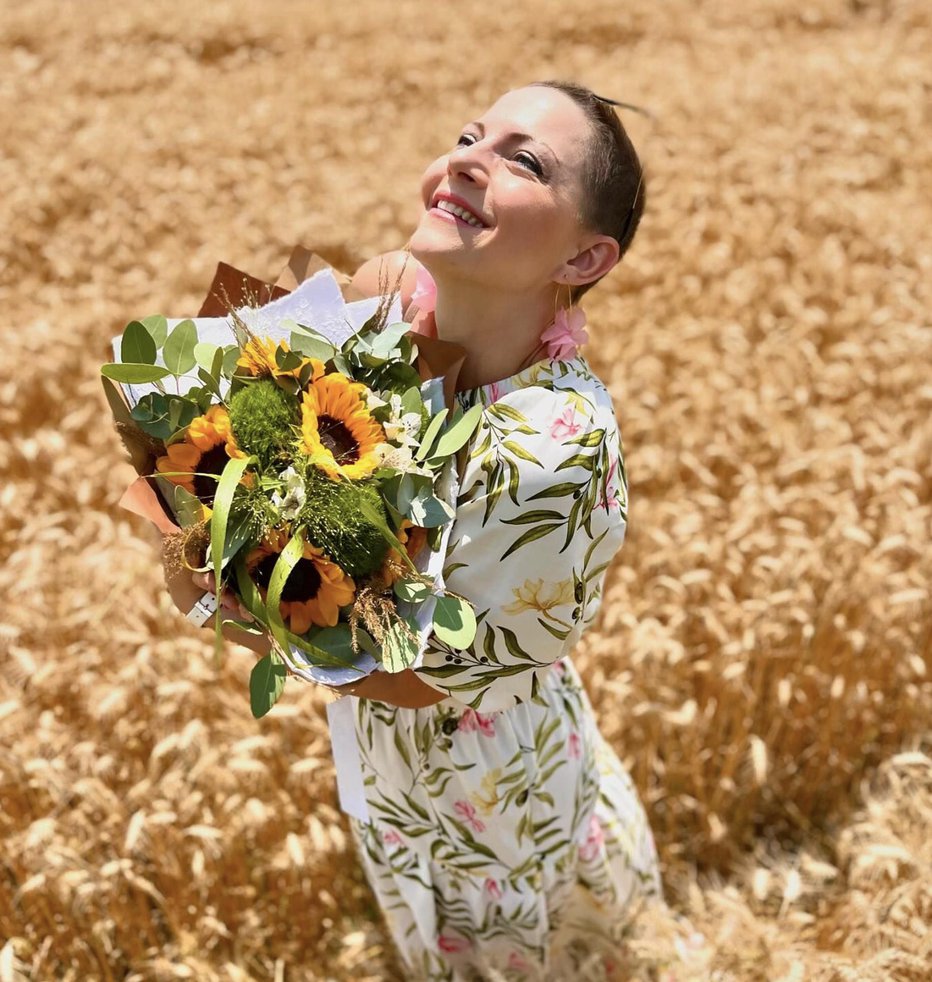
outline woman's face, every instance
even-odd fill
[[[429,165],[422,178],[424,212],[410,243],[410,252],[437,277],[445,275],[477,282],[489,288],[521,292],[549,289],[554,282],[563,282],[562,270],[591,237],[580,221],[584,157],[590,134],[589,123],[581,109],[565,94],[549,87],[531,86],[508,92],[478,119],[466,125],[453,148]]]

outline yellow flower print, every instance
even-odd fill
[[[555,607],[574,603],[574,588],[572,580],[568,578],[554,583],[546,583],[541,579],[532,580],[528,579],[519,587],[511,589],[517,600],[501,608],[505,613],[517,614],[527,610],[545,613]]]
[[[485,774],[481,782],[481,791],[475,791],[470,794],[470,800],[483,816],[490,816],[500,800],[497,790],[497,786],[502,774],[502,768],[494,768]]]

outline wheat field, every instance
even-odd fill
[[[401,976],[336,804],[323,693],[292,683],[268,719],[253,721],[245,692],[252,656],[231,646],[218,666],[207,633],[186,625],[163,590],[154,533],[116,505],[132,475],[109,421],[97,375],[109,338],[134,316],[193,314],[220,259],[273,279],[298,241],[345,269],[405,241],[417,215],[419,174],[500,91],[537,78],[564,77],[650,109],[656,119],[624,115],[649,171],[649,206],[632,253],[586,303],[593,340],[586,353],[616,399],[631,486],[629,536],[609,575],[603,617],[575,655],[605,732],[636,778],[660,846],[672,916],[646,916],[626,957],[630,979],[922,981],[932,960],[932,554],[932,330],[931,10],[918,0],[676,0],[624,5],[506,0],[494,5],[412,2],[128,3],[34,1],[0,8],[0,678],[0,982],[400,980]]]

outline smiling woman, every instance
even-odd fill
[[[422,179],[423,214],[404,253],[369,262],[355,276],[356,286],[372,293],[404,263],[402,297],[410,302],[417,279],[421,286],[409,312],[416,330],[460,343],[467,351],[456,400],[463,409],[481,404],[485,412],[466,453],[445,571],[447,587],[473,602],[480,622],[474,644],[457,650],[433,637],[419,662],[386,684],[377,673],[356,686],[356,725],[369,821],[351,820],[369,880],[411,979],[576,978],[584,967],[610,978],[635,901],[660,895],[657,860],[647,820],[627,773],[599,733],[587,696],[568,655],[599,610],[605,571],[625,536],[628,480],[611,396],[575,348],[584,335],[581,310],[565,307],[614,267],[632,240],[644,203],[641,166],[613,110],[585,88],[549,82],[510,91],[460,132],[451,149],[429,165]],[[423,287],[428,272],[437,290]]]

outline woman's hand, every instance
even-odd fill
[[[239,620],[250,621],[254,620],[251,614],[239,601],[233,592],[229,588],[224,587],[220,596],[220,606],[237,616]],[[216,594],[216,582],[213,572],[191,574],[193,582],[204,591]]]

